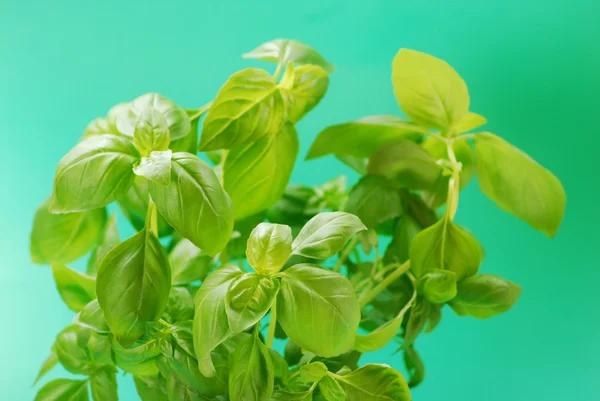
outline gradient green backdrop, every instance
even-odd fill
[[[28,253],[28,236],[35,208],[50,193],[54,168],[60,157],[71,148],[89,121],[106,112],[111,105],[150,91],[158,91],[186,107],[197,107],[209,101],[230,74],[250,64],[239,56],[260,43],[278,37],[295,38],[314,46],[337,66],[326,99],[299,127],[303,157],[317,132],[324,126],[372,114],[399,114],[390,83],[390,63],[399,47],[422,50],[449,61],[469,83],[473,110],[489,118],[488,129],[516,144],[554,172],[563,182],[569,197],[563,227],[552,241],[496,208],[473,184],[462,195],[457,220],[471,229],[486,247],[487,256],[481,271],[501,275],[524,286],[522,298],[510,313],[483,322],[446,313],[439,329],[416,343],[427,365],[427,380],[414,393],[415,401],[519,401],[598,400],[600,367],[599,258],[598,175],[600,64],[600,2],[593,0],[438,0],[387,0],[209,1],[43,0],[4,0],[0,2],[0,138],[1,142],[0,251],[0,400],[32,401],[35,391],[30,385],[56,334],[73,317],[56,294],[49,267],[31,264]],[[315,185],[346,171],[331,157],[304,164],[299,161],[292,180]],[[402,368],[401,358],[391,347],[365,358]],[[137,400],[128,377],[120,379],[121,400]],[[58,368],[49,377],[67,374]]]

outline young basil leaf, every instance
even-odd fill
[[[194,155],[185,153],[175,153],[172,158],[171,165],[171,181],[167,187],[150,182],[149,191],[159,211],[168,223],[184,237],[188,239],[209,255],[214,255],[225,247],[233,230],[233,213],[229,196],[225,193],[212,169],[204,162]]]
[[[399,220],[394,229],[393,237],[386,250],[384,257],[384,264],[399,263],[403,263],[409,259],[409,251],[410,245],[417,234],[421,231],[421,227],[409,216],[404,216]]]
[[[45,200],[36,212],[30,238],[30,252],[32,261],[39,264],[68,263],[75,261],[90,251],[101,238],[103,228],[106,222],[106,210],[102,208],[81,212],[62,214],[53,214],[48,211],[49,200]]]
[[[34,381],[33,385],[37,384],[39,380],[47,374],[53,367],[57,365],[58,361],[58,357],[55,349],[53,345],[50,353],[43,363]]]
[[[240,344],[234,354],[229,379],[229,394],[231,399],[236,400],[259,401],[270,401],[274,390],[274,373],[272,363],[268,349],[256,336],[252,337]]]
[[[244,58],[249,58],[272,62],[277,62],[284,66],[290,63],[298,65],[313,65],[321,67],[330,74],[335,70],[335,67],[324,59],[315,49],[303,43],[296,40],[284,39],[274,39],[274,40],[264,43],[255,49],[243,55]]]
[[[194,319],[194,346],[196,357],[199,363],[199,370],[204,376],[211,377],[215,376],[216,371],[211,359],[211,352],[231,334],[229,327],[227,314],[226,310],[225,299],[229,286],[234,279],[244,273],[238,267],[232,264],[225,264],[207,276],[195,297],[195,303],[196,307]]]
[[[96,298],[96,280],[92,277],[85,274],[69,268],[66,266],[58,264],[53,264],[52,269],[57,289],[61,297],[67,306],[75,312],[79,312],[91,301]]]
[[[109,334],[110,330],[106,322],[103,312],[97,299],[94,299],[86,305],[81,310],[73,319],[73,323],[92,330],[100,334]]]
[[[297,134],[293,124],[287,123],[274,135],[270,135],[250,144],[232,149],[226,153],[223,169],[223,187],[231,197],[236,219],[241,219],[265,210],[279,200],[284,192],[289,180],[298,153],[299,145]]]
[[[328,374],[328,368],[324,363],[320,362],[313,362],[302,366],[300,368],[298,371],[300,379],[304,382],[309,383],[317,382],[321,380],[321,379]]]
[[[366,227],[372,228],[383,222],[397,217],[403,215],[403,209],[402,202],[398,188],[394,183],[383,177],[372,175],[366,175],[353,187],[349,194],[344,210],[349,213],[356,215]]]
[[[159,372],[157,364],[157,358],[161,353],[161,345],[159,340],[155,338],[151,338],[144,341],[138,341],[130,348],[125,348],[112,336],[112,345],[114,352],[116,364],[120,369],[133,375],[148,376],[156,375]]]
[[[165,310],[162,318],[168,322],[174,323],[193,319],[194,313],[194,301],[189,291],[185,288],[173,287],[170,291]]]
[[[136,122],[132,141],[139,151],[142,156],[148,156],[154,151],[167,151],[170,141],[170,134],[167,120],[163,114],[151,106],[142,111]]]
[[[449,270],[455,273],[458,280],[474,275],[478,270],[483,257],[483,251],[481,246],[471,234],[453,222],[446,215],[432,226],[420,232],[411,243],[410,250],[411,268],[418,279],[427,271],[433,269]]]
[[[165,151],[152,151],[148,157],[142,157],[139,163],[134,166],[133,170],[136,175],[147,178],[149,180],[157,184],[164,186],[169,185],[171,178],[171,168],[172,150],[167,150]]]
[[[544,233],[550,237],[555,235],[563,218],[566,201],[566,197],[562,184],[555,176],[524,153],[499,137],[489,133],[476,134],[475,141],[476,169],[481,190],[501,208],[528,223],[531,227]]]
[[[135,132],[137,122],[146,110],[153,109],[159,112],[166,120],[170,136],[170,140],[176,140],[184,137],[190,132],[191,126],[189,118],[185,110],[178,106],[173,102],[165,97],[155,93],[148,93],[135,99],[130,103],[123,105],[120,109],[115,111],[116,116],[116,125],[119,132],[126,136],[133,137]]]
[[[175,246],[169,255],[169,263],[171,267],[171,271],[172,285],[186,285],[193,282],[204,280],[215,263],[214,258],[204,253],[190,241],[188,239],[182,238]]]
[[[404,350],[403,357],[406,368],[409,374],[409,378],[408,385],[411,389],[417,386],[424,380],[425,374],[425,367],[418,353],[414,347],[410,346]]]
[[[36,396],[34,401],[89,401],[88,388],[88,380],[55,379],[45,384],[39,391]]]
[[[249,68],[232,75],[219,91],[203,122],[203,126],[199,150],[204,151],[220,149],[230,149],[235,147],[244,146],[260,139],[264,136],[274,135],[281,127],[284,121],[285,105],[274,78],[264,70],[253,68]]]
[[[87,138],[80,142],[60,160],[55,175],[53,192],[49,207],[50,213],[65,213],[82,211],[106,206],[126,191],[133,181],[134,174],[132,168],[139,157],[139,153],[128,138],[112,135],[100,135]]]
[[[280,286],[278,281],[269,277],[263,276],[256,273],[246,273],[235,278],[230,284],[225,297],[225,303],[229,327],[233,334],[239,333],[247,329],[255,324],[268,312],[276,298]]]
[[[138,394],[142,401],[169,401],[167,394],[163,392],[160,386],[159,382],[158,377],[154,376],[133,376],[134,383]]]
[[[334,379],[330,376],[325,376],[319,381],[318,386],[321,394],[326,401],[346,401],[346,394],[344,390],[340,384]]]
[[[95,401],[118,401],[117,384],[116,376],[117,370],[112,366],[106,366],[96,371],[90,378],[90,383],[92,398]]]
[[[401,49],[394,58],[392,65],[392,80],[394,88],[394,92],[400,107],[407,116],[418,124],[428,128],[436,128],[442,130],[448,130],[458,123],[467,115],[470,100],[467,85],[455,70],[444,61],[430,55],[409,49]]]
[[[421,297],[417,297],[414,305],[411,309],[408,321],[404,331],[404,340],[402,346],[403,350],[412,345],[423,330],[428,320],[431,304]]]
[[[351,214],[342,212],[325,212],[317,215],[306,224],[294,240],[292,246],[292,250],[293,254],[304,256],[312,258],[323,259],[331,257],[341,250],[351,237],[358,232],[366,229],[365,225],[361,222],[359,218]]]
[[[507,311],[514,305],[520,296],[521,292],[521,286],[496,276],[490,275],[475,275],[459,282],[457,296],[449,303],[453,310],[460,316],[472,316],[481,319],[489,318]]]
[[[346,394],[346,401],[409,401],[412,399],[410,395],[408,386],[402,375],[387,365],[373,364],[368,364],[346,375],[337,377],[343,386]]]
[[[331,357],[339,355],[351,349],[354,341],[354,337],[360,320],[360,311],[355,293],[350,281],[340,274],[314,266],[303,264],[293,266],[281,273],[281,289],[277,297],[278,320],[287,335],[302,348],[324,357]]]
[[[169,294],[171,280],[167,254],[156,236],[149,228],[141,231],[137,234],[113,248],[103,259],[98,269],[97,280],[98,300],[106,318],[107,323],[115,337],[125,346],[131,345],[145,333],[145,326],[147,322],[158,319],[162,314],[165,308]]]
[[[67,327],[57,335],[54,347],[59,361],[64,368],[71,373],[76,374],[84,374],[88,373],[89,364],[92,360],[90,353],[86,346],[89,334],[89,331],[76,325],[72,325]]]
[[[299,121],[319,103],[326,93],[329,83],[329,77],[327,72],[322,67],[315,65],[302,65],[295,68],[287,66],[286,75],[288,71],[293,71],[293,77],[291,77],[290,88],[281,89],[281,93],[286,106],[287,114],[287,120],[295,124]],[[287,77],[284,75],[282,82]]]
[[[436,164],[436,160],[427,153],[420,145],[405,139],[400,139],[386,144],[378,148],[373,154],[369,160],[367,171],[371,174],[377,174],[394,180],[402,187],[417,190],[426,189],[431,187],[441,173],[441,168]]]
[[[148,180],[142,177],[136,176],[132,184],[126,193],[121,196],[118,200],[120,208],[123,213],[137,231],[141,231],[144,227],[150,197],[148,189]],[[173,232],[172,227],[168,224],[159,212],[157,216],[158,228],[158,234],[160,238],[169,235]]]
[[[247,243],[246,256],[249,264],[258,272],[264,274],[272,274],[277,273],[289,258],[292,252],[292,234],[290,226],[268,223],[260,223],[251,233]]]
[[[395,116],[381,115],[375,115],[362,118],[352,122],[334,125],[326,128],[318,134],[307,155],[306,160],[312,159],[331,154],[338,156],[353,156],[361,158],[369,158],[375,150],[384,144],[400,138],[414,140],[421,138],[423,134],[419,132],[419,127],[412,123]]]
[[[457,290],[457,276],[453,271],[436,269],[432,269],[425,272],[425,273],[419,280],[417,286],[420,294],[430,302],[436,304],[445,303],[451,300],[456,296]]]
[[[470,131],[483,125],[487,124],[487,119],[479,114],[472,112],[468,112],[459,122],[455,124],[455,129],[458,133],[462,133]]]

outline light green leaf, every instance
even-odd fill
[[[90,363],[92,360],[91,355],[86,346],[89,330],[76,325],[72,325],[67,327],[57,335],[54,347],[58,359],[62,366],[69,372],[75,374],[85,374],[89,373]]]
[[[367,174],[368,159],[349,155],[336,155],[336,158],[344,164],[352,169],[356,172],[361,176]]]
[[[215,264],[214,258],[204,253],[189,240],[183,238],[178,242],[169,255],[169,259],[171,270],[172,285],[186,285],[193,282],[204,280],[210,270]]]
[[[49,382],[42,387],[37,394],[34,401],[89,401],[88,389],[87,385],[88,381],[84,380],[56,379]]]
[[[106,212],[104,208],[94,209],[89,211],[64,214],[53,214],[48,211],[49,200],[45,200],[35,214],[30,240],[30,253],[33,262],[38,264],[69,263],[78,259],[91,250],[96,243],[100,240],[106,220]]]
[[[398,186],[393,182],[383,177],[375,175],[365,175],[351,190],[346,203],[344,209],[347,212],[357,216],[366,227],[372,228],[383,222],[397,217],[403,215],[403,207]]]
[[[169,294],[171,280],[167,254],[156,236],[147,228],[113,248],[103,259],[98,269],[97,280],[98,301],[104,312],[108,326],[119,342],[125,346],[131,345],[145,333],[146,322],[157,320],[162,314],[165,308]]]
[[[215,376],[216,372],[215,368],[211,359],[211,352],[231,334],[229,327],[225,303],[225,299],[229,286],[234,278],[244,273],[238,267],[232,264],[225,264],[210,274],[204,281],[195,297],[195,301],[196,307],[194,319],[194,347],[197,359],[199,363],[199,369],[202,374],[208,377]]]
[[[469,112],[455,125],[455,129],[458,133],[462,133],[470,131],[483,125],[487,124],[487,119],[479,114],[473,112]]]
[[[331,126],[320,132],[311,147],[306,157],[307,160],[316,158],[331,154],[338,156],[353,156],[361,158],[368,158],[381,145],[400,138],[410,140],[416,140],[422,137],[421,128],[412,123],[395,116],[377,115],[362,118],[353,122],[345,123]]]
[[[346,375],[337,377],[345,389],[346,395],[346,401],[412,401],[408,386],[402,375],[387,365],[372,364],[368,364]]]
[[[394,93],[403,112],[412,120],[418,124],[428,128],[436,128],[442,130],[450,130],[467,115],[470,100],[466,83],[454,69],[444,61],[430,55],[409,49],[401,49],[394,58],[392,65],[392,80],[394,88]]]
[[[448,270],[454,272],[459,280],[474,275],[478,270],[483,257],[483,251],[481,246],[471,234],[453,222],[446,215],[432,226],[420,232],[411,243],[410,250],[411,268],[418,279],[429,270],[435,269]]]
[[[367,229],[359,218],[351,214],[343,212],[325,212],[317,215],[306,224],[294,240],[292,246],[293,254],[314,258],[323,259],[331,257],[341,250],[351,237],[358,232]]]
[[[102,310],[97,299],[94,299],[86,305],[81,310],[73,319],[73,323],[83,327],[91,329],[100,334],[109,334],[110,330],[107,324]]]
[[[171,178],[171,160],[173,155],[171,150],[167,150],[165,151],[152,151],[149,157],[142,157],[139,163],[134,166],[133,170],[136,175],[144,177],[153,182],[160,185],[165,186],[169,185]]]
[[[273,135],[279,131],[284,121],[285,105],[274,78],[264,70],[249,68],[232,75],[218,93],[211,107],[204,120],[199,150],[204,151],[220,149],[228,149],[247,145],[267,136]]]
[[[550,237],[555,235],[563,218],[566,202],[566,195],[560,181],[549,171],[537,163],[526,154],[500,138],[490,133],[476,134],[475,141],[476,169],[481,190],[501,208],[528,223],[531,227],[544,233]]]
[[[351,349],[354,342],[354,338],[360,319],[360,312],[357,299],[351,283],[343,276],[337,273],[317,267],[305,264],[300,264],[291,267],[281,273],[281,287],[277,301],[278,321],[285,332],[294,342],[304,349],[323,357],[330,357],[339,355]]]
[[[96,135],[112,134],[117,135],[119,134],[117,130],[112,127],[111,126],[106,118],[101,117],[95,119],[88,124],[82,135],[84,138],[89,136]]]
[[[233,334],[239,333],[247,329],[255,324],[263,317],[264,317],[275,301],[280,286],[278,281],[269,277],[263,276],[256,273],[246,273],[235,278],[230,284],[225,297],[225,303],[229,327]]]
[[[319,390],[326,401],[346,401],[346,395],[344,390],[340,384],[334,379],[330,376],[326,376],[321,379],[318,385]]]
[[[187,386],[176,378],[174,375],[170,375],[167,380],[167,391],[169,400],[184,401],[205,401],[208,399],[199,393],[193,389]]]
[[[229,379],[229,397],[234,400],[255,401],[270,401],[274,390],[274,373],[271,359],[267,347],[255,336],[252,337],[240,344],[234,354]]]
[[[250,144],[232,149],[227,152],[223,168],[223,187],[231,197],[236,219],[241,219],[255,214],[275,204],[283,194],[290,178],[298,152],[299,146],[298,136],[293,125],[287,123],[274,136],[268,136]]]
[[[246,256],[249,264],[258,272],[264,274],[272,274],[277,273],[289,258],[292,252],[292,235],[291,228],[286,225],[267,223],[260,223],[251,233],[247,243]]]
[[[178,106],[173,102],[165,97],[155,93],[148,93],[135,99],[130,103],[123,105],[119,109],[115,111],[116,116],[116,125],[119,132],[126,136],[133,137],[138,120],[143,112],[152,108],[161,113],[166,120],[170,135],[170,140],[176,140],[185,137],[190,132],[191,126],[189,118],[185,110]]]
[[[134,376],[133,378],[136,390],[138,394],[142,401],[169,401],[168,396],[162,390],[158,381],[158,378],[153,376]]]
[[[117,384],[116,376],[117,370],[112,366],[107,366],[96,371],[90,378],[90,383],[92,398],[95,401],[118,401]]]
[[[308,383],[319,382],[322,378],[328,374],[328,368],[324,363],[320,362],[313,362],[301,366],[298,371],[299,376],[302,381]]]
[[[425,272],[425,273],[419,280],[417,285],[420,294],[424,296],[429,302],[436,304],[445,303],[451,300],[456,296],[457,290],[457,276],[453,271],[436,269],[432,269]]]
[[[142,342],[138,341],[130,348],[125,348],[112,336],[112,345],[115,357],[116,365],[124,371],[135,375],[146,376],[156,375],[159,371],[157,365],[157,358],[161,353],[161,345],[158,339],[154,338]]]
[[[321,67],[314,65],[302,65],[295,68],[288,67],[286,74],[282,79],[282,84],[289,71],[293,71],[293,75],[289,78],[290,82],[290,88],[281,88],[281,93],[286,106],[287,114],[287,120],[295,124],[299,121],[319,103],[327,91],[329,83],[329,77],[327,72]]]
[[[225,247],[233,230],[233,213],[229,196],[224,191],[211,167],[194,155],[182,152],[173,154],[171,165],[171,181],[167,187],[150,182],[149,191],[160,213],[170,225],[176,229],[181,235],[189,240],[209,255],[215,255]]]
[[[417,222],[412,218],[408,216],[404,216],[396,225],[394,231],[392,240],[386,249],[384,260],[384,264],[397,263],[405,263],[409,258],[409,249],[413,239],[421,230],[421,228]]]
[[[96,298],[96,280],[92,277],[63,265],[57,264],[53,264],[52,269],[57,289],[62,299],[69,308],[75,312],[79,312],[91,301]]]
[[[280,390],[276,390],[272,396],[271,401],[313,401],[312,393],[313,395],[313,389],[302,392],[291,392]],[[315,384],[312,388],[316,387],[316,382]]]
[[[305,65],[307,64],[319,66],[331,74],[336,68],[324,59],[316,50],[307,45],[296,40],[284,39],[274,39],[274,40],[264,43],[255,49],[243,55],[244,58],[249,58],[272,62],[279,62],[282,66],[291,63],[298,65]]]
[[[95,135],[85,139],[79,143],[61,159],[56,170],[54,181],[54,187],[49,209],[53,213],[65,213],[82,211],[106,206],[126,191],[133,181],[134,174],[132,168],[139,156],[138,152],[128,138],[112,135]]]
[[[132,141],[139,151],[142,156],[148,156],[154,151],[165,151],[169,148],[170,138],[169,128],[167,120],[163,114],[152,106],[150,106],[141,112],[136,123]]]
[[[100,365],[114,365],[115,363],[113,349],[110,336],[105,334],[100,334],[94,331],[90,331],[87,343],[87,347],[90,353],[91,358],[93,362],[92,365],[92,372]]]
[[[45,360],[40,368],[40,369],[33,384],[34,385],[43,377],[55,366],[57,365],[58,361],[58,357],[54,347],[51,350],[51,352]]]
[[[116,212],[113,212],[108,219],[104,227],[101,239],[97,247],[93,250],[88,259],[85,273],[91,276],[95,276],[97,268],[105,255],[113,248],[120,243],[119,232],[118,234],[117,217]]]
[[[163,319],[170,323],[174,323],[193,319],[194,313],[194,301],[188,289],[180,287],[173,287],[170,291],[166,307],[163,315]]]
[[[488,318],[508,311],[516,302],[520,296],[521,292],[521,286],[493,275],[476,275],[463,280],[458,283],[458,291],[457,296],[449,303],[453,310],[460,316],[471,316],[482,319]]]

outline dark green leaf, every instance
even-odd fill
[[[159,384],[158,377],[152,376],[134,376],[133,378],[137,392],[142,401],[169,401],[167,394],[164,393]]]
[[[290,339],[286,344],[284,351],[284,355],[285,359],[289,366],[293,366],[297,365],[302,357],[303,353],[301,348],[295,343]]]
[[[135,375],[146,376],[155,375],[158,373],[157,358],[161,353],[161,346],[159,340],[154,338],[143,341],[139,341],[130,348],[124,348],[113,338],[112,345],[114,350],[115,358],[117,366],[124,371]]]
[[[282,197],[268,210],[267,215],[269,221],[279,224],[285,224],[294,227],[300,227],[307,223],[317,212],[310,209],[309,203],[311,199],[317,195],[313,188],[301,185],[292,184],[288,185]]]
[[[384,260],[384,264],[397,263],[403,263],[409,259],[409,251],[410,245],[417,234],[421,231],[421,227],[409,216],[405,216],[399,220],[395,227],[392,240],[388,246],[385,253]]]
[[[431,304],[421,297],[417,297],[415,304],[411,309],[409,318],[405,328],[403,345],[401,346],[405,349],[413,344],[424,328],[427,322],[431,305]]]
[[[65,303],[69,308],[75,312],[79,312],[91,301],[96,298],[96,280],[92,277],[63,265],[57,264],[52,264],[53,275],[58,292]]]
[[[424,296],[425,299],[434,304],[445,303],[451,300],[456,296],[457,290],[457,276],[453,271],[436,269],[425,271],[425,274],[419,279],[418,284],[419,293]]]
[[[231,369],[229,377],[229,392],[230,398],[234,400],[257,401],[270,401],[274,388],[274,373],[272,363],[268,349],[256,336],[252,337],[240,344],[233,357]]]
[[[40,389],[36,396],[34,401],[89,401],[89,398],[87,385],[88,381],[84,380],[56,379],[49,382]]]
[[[114,356],[111,338],[109,335],[104,334],[100,334],[93,331],[89,333],[89,338],[87,343],[87,347],[90,353],[91,359],[94,361],[95,365],[114,365],[115,361]]]
[[[349,213],[356,215],[368,228],[372,228],[385,221],[402,215],[403,211],[402,201],[397,186],[386,178],[374,175],[365,175],[352,189],[348,197],[344,210]]]
[[[92,399],[95,401],[118,401],[117,385],[116,374],[117,372],[115,368],[111,366],[107,366],[97,371],[91,376],[90,381]]]
[[[230,330],[235,334],[242,332],[257,323],[261,318],[265,316],[275,300],[280,287],[278,280],[255,273],[246,273],[233,279],[227,291],[225,298],[226,312]]]
[[[459,282],[457,296],[451,301],[450,305],[455,312],[460,316],[471,316],[482,319],[491,317],[508,311],[516,302],[520,296],[521,292],[521,286],[493,275],[475,275]]]
[[[249,58],[258,59],[271,62],[277,62],[284,66],[290,63],[298,65],[314,65],[322,67],[329,73],[333,72],[335,68],[332,64],[328,63],[316,50],[305,44],[296,40],[284,39],[274,39],[274,40],[264,43],[255,49],[243,55],[244,58]]]
[[[425,374],[425,367],[418,353],[414,347],[410,346],[404,350],[403,357],[406,368],[409,374],[409,379],[408,386],[412,388],[417,386],[424,380]]]
[[[368,364],[346,375],[337,378],[344,387],[346,394],[346,401],[410,401],[411,397],[409,393],[408,385],[402,375],[387,365]]]
[[[264,274],[273,274],[278,272],[291,255],[292,249],[292,233],[289,226],[269,223],[260,223],[251,233],[247,245],[246,256],[249,264],[258,272]]]
[[[167,391],[169,400],[176,401],[205,401],[210,399],[205,397],[198,392],[192,389],[177,379],[175,375],[170,375],[168,379],[167,386]]]
[[[150,197],[148,189],[148,182],[145,178],[136,176],[131,186],[126,193],[121,196],[118,200],[119,205],[123,213],[137,231],[141,231],[144,227]],[[165,220],[159,212],[158,217],[158,231],[159,237],[163,237],[172,233],[173,229]]]

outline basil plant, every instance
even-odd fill
[[[465,82],[446,62],[423,53],[402,48],[392,62],[392,88],[406,119],[391,115],[375,115],[328,127],[318,134],[306,159],[332,155],[362,175],[356,184],[347,189],[344,176],[314,187],[288,183],[299,152],[299,136],[295,126],[323,99],[334,67],[314,49],[298,41],[277,39],[259,46],[243,57],[276,63],[275,74],[253,67],[232,74],[211,101],[199,109],[184,109],[166,97],[152,92],[118,105],[89,124],[78,143],[58,162],[52,194],[36,211],[31,237],[31,257],[35,263],[51,265],[58,293],[75,315],[71,324],[58,334],[36,382],[58,363],[79,378],[50,380],[38,390],[36,401],[118,401],[117,375],[120,370],[132,378],[142,401],[226,400],[239,401],[300,400],[339,401],[411,400],[410,389],[423,381],[425,370],[416,348],[420,335],[433,331],[446,311],[483,320],[508,311],[518,300],[522,287],[498,276],[478,273],[485,252],[473,233],[454,221],[461,191],[476,175],[482,192],[500,207],[550,237],[557,233],[567,200],[559,180],[530,157],[495,134],[479,130],[487,119],[469,109],[469,94]],[[381,349],[395,342],[406,366],[407,377],[385,364],[360,364],[361,354]],[[138,232],[126,240],[119,236],[113,203]],[[67,267],[86,255],[86,272]]]

